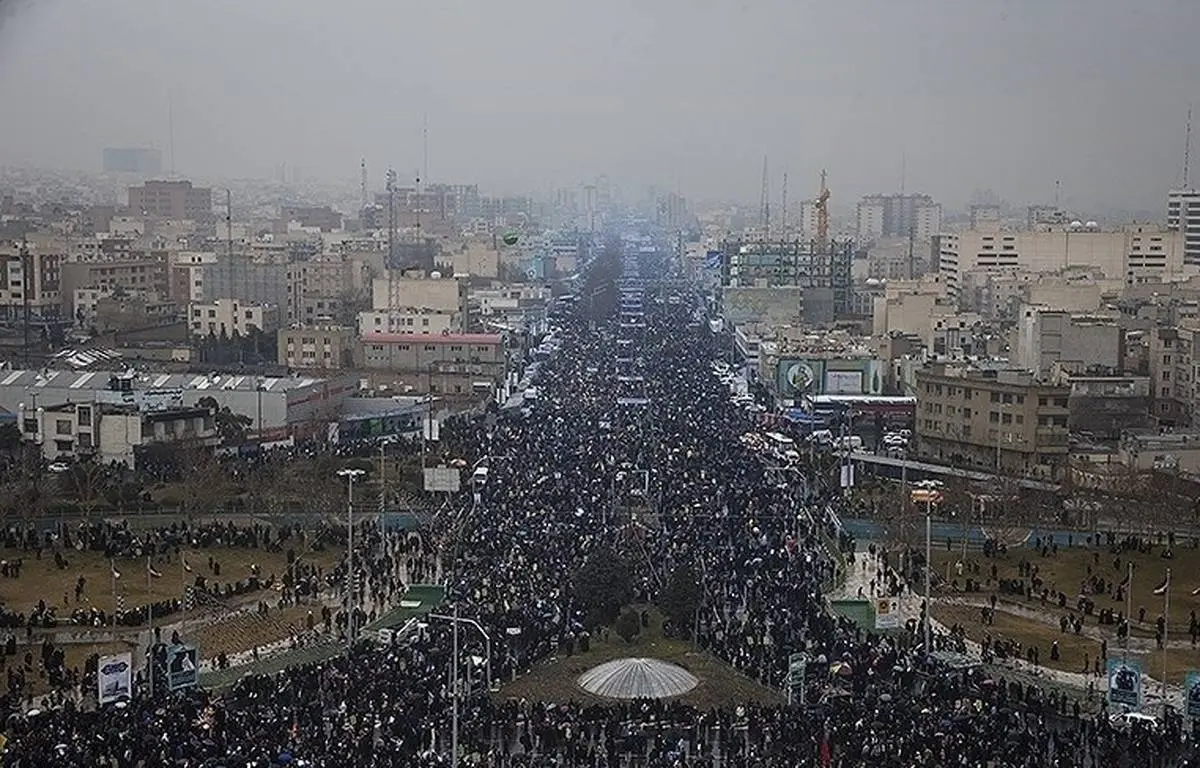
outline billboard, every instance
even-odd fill
[[[130,698],[132,693],[132,654],[127,652],[110,656],[99,657],[97,669],[98,703],[102,705]]]
[[[1184,688],[1185,696],[1184,707],[1186,716],[1193,720],[1194,724],[1200,723],[1200,672],[1196,671],[1191,671],[1186,674]]]
[[[875,630],[884,630],[898,629],[901,624],[901,613],[899,605],[899,599],[894,597],[876,599],[875,612]]]
[[[167,648],[167,666],[168,690],[173,691],[197,686],[199,668],[197,647],[188,645],[172,645]]]
[[[428,467],[423,470],[424,488],[425,492],[435,492],[456,493],[461,489],[461,474],[459,469],[454,467]]]
[[[1114,705],[1132,710],[1140,710],[1142,703],[1142,667],[1140,661],[1134,660],[1110,659],[1107,663],[1108,701],[1110,705]]]
[[[885,370],[881,361],[874,359],[825,359],[781,358],[776,366],[776,388],[781,398],[796,400],[804,396],[827,395],[882,395]]]

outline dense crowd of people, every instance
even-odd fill
[[[701,647],[772,689],[784,689],[794,653],[808,658],[802,701],[785,707],[746,703],[700,711],[680,701],[508,701],[487,694],[476,659],[487,653],[479,633],[464,627],[455,637],[447,624],[433,620],[384,647],[363,641],[345,655],[268,676],[248,676],[228,692],[137,693],[128,704],[86,708],[68,699],[61,707],[24,715],[10,698],[6,766],[207,766],[420,767],[451,765],[455,739],[463,764],[479,766],[795,767],[800,766],[1059,766],[1182,765],[1188,749],[1177,728],[1118,730],[1105,717],[1084,718],[1060,697],[970,671],[940,668],[913,637],[876,636],[826,611],[822,597],[836,567],[828,542],[853,547],[827,510],[832,494],[810,477],[811,492],[802,497],[793,483],[777,482],[738,438],[755,427],[754,416],[730,403],[726,387],[707,373],[718,344],[695,316],[691,298],[672,299],[652,285],[643,296],[644,326],[620,322],[618,277],[668,269],[654,257],[624,259],[613,246],[592,269],[582,290],[590,299],[562,320],[557,354],[541,367],[536,402],[447,425],[445,436],[489,464],[487,482],[466,492],[453,514],[396,550],[365,537],[360,550],[368,575],[359,592],[379,603],[399,596],[394,558],[405,557],[410,574],[446,573],[449,602],[489,634],[493,680],[511,680],[595,630],[575,581],[581,565],[601,552],[617,552],[629,566],[638,598],[653,604],[677,567],[696,572],[702,595],[690,633]],[[88,546],[129,547],[119,532],[103,531]],[[455,663],[462,681],[458,697],[448,681]]]

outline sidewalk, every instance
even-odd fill
[[[1099,679],[1091,675],[1052,669],[1017,659],[1007,659],[1003,661],[993,661],[988,665],[1019,673],[1043,684],[1048,683],[1066,687],[1078,692],[1085,692],[1091,682],[1098,697],[1105,694],[1107,682],[1103,674]],[[849,563],[842,588],[829,595],[830,600],[872,599],[870,583],[881,566],[879,559],[870,555],[866,548],[870,542],[858,542],[863,548],[855,552],[853,564]],[[924,598],[922,584],[914,594],[910,586],[899,599],[902,625],[910,619],[919,621],[921,604]],[[1155,709],[1161,706],[1161,682],[1143,673],[1144,709]],[[1168,684],[1166,688],[1166,701],[1178,709],[1183,705],[1183,687]],[[967,655],[978,662],[982,660],[982,646],[968,638],[966,642]],[[933,604],[963,604],[962,598],[940,596],[935,592],[932,597]],[[931,623],[934,634],[949,634],[949,629],[935,618]],[[1037,613],[1026,608],[1028,614]]]

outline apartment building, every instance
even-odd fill
[[[136,214],[168,219],[185,219],[206,223],[214,222],[212,188],[196,187],[189,181],[169,181],[157,180],[145,182],[142,186],[132,186],[128,188],[129,208]]]
[[[62,265],[61,294],[64,312],[74,317],[77,309],[74,303],[77,290],[84,288],[99,289],[102,295],[109,295],[118,288],[131,293],[150,292],[166,297],[169,292],[167,265],[167,251],[153,252],[146,258],[125,258],[101,261],[71,262]]]
[[[877,239],[890,237],[911,238],[925,243],[942,230],[942,207],[927,194],[871,194],[862,198],[856,209],[856,221],[857,239],[858,243],[867,243]]]
[[[131,469],[136,468],[136,459],[140,450],[150,445],[185,442],[211,449],[220,442],[212,410],[195,407],[180,407],[142,411],[138,406],[97,402],[68,402],[60,404],[20,410],[18,422],[26,440],[39,446],[45,459],[49,461],[75,460],[87,456],[93,456],[101,463],[122,462]]]
[[[1160,424],[1168,426],[1184,426],[1197,423],[1200,413],[1200,357],[1196,354],[1200,340],[1200,326],[1179,326],[1154,329],[1150,331],[1148,358],[1154,403],[1153,416]]]
[[[194,335],[246,335],[255,330],[274,333],[280,326],[280,315],[278,307],[273,305],[245,303],[234,299],[220,299],[209,303],[189,303],[188,316],[189,331]]]
[[[916,451],[921,458],[1007,474],[1055,479],[1065,465],[1068,454],[1068,432],[1070,387],[1040,379],[1025,371],[976,367],[964,364],[935,363],[916,371]]]
[[[11,321],[22,319],[27,307],[33,318],[57,317],[60,311],[61,269],[63,257],[61,252],[40,247],[35,243],[0,242],[0,318]]]
[[[279,364],[294,370],[337,370],[352,367],[357,346],[355,329],[336,326],[282,328],[278,332],[277,352]]]
[[[427,391],[452,397],[471,398],[486,395],[503,382],[507,371],[507,352],[501,334],[453,334],[422,336],[403,334],[366,334],[361,338],[359,359],[362,367],[368,371],[373,382],[384,382],[401,391]]]
[[[342,229],[343,223],[342,214],[328,206],[283,205],[279,216],[286,222],[294,221],[299,223],[301,227],[307,228],[318,229],[323,232],[331,232]]]
[[[1183,238],[1184,263],[1194,265],[1200,265],[1200,190],[1194,189],[1170,190],[1168,194],[1166,224],[1168,230],[1180,233]]]
[[[1020,271],[1042,274],[1053,274],[1069,268],[1096,268],[1105,279],[1120,279],[1127,285],[1176,279],[1185,276],[1183,239],[1180,233],[1139,225],[1116,231],[1104,231],[1076,222],[1070,226],[1053,230],[1020,232],[995,229],[940,234],[938,238],[938,271],[946,280],[950,291],[957,296],[965,273],[977,271],[1002,273]]]
[[[451,333],[462,333],[465,328],[465,321],[461,314],[407,309],[398,310],[369,310],[358,313],[358,327],[362,334],[379,333],[426,335],[441,335]]]
[[[413,273],[375,278],[372,282],[372,310],[404,309],[425,309],[429,311],[465,315],[468,308],[468,281],[464,279],[423,276]]]
[[[289,263],[286,274],[288,296],[284,316],[288,323],[308,326],[349,323],[355,311],[370,300],[371,274],[369,264],[361,259],[334,257]]]
[[[1052,365],[1075,374],[1099,371],[1121,373],[1125,368],[1125,335],[1114,314],[1079,314],[1045,307],[1025,306],[1021,311],[1018,326],[1015,361],[1020,368],[1030,371],[1040,377],[1049,376]]]

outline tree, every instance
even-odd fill
[[[606,547],[595,551],[575,574],[575,592],[587,612],[585,622],[592,628],[612,622],[619,616],[621,608],[631,601],[634,593],[631,566],[612,549]]]
[[[213,413],[214,423],[221,440],[222,445],[233,446],[240,445],[246,442],[248,430],[253,423],[250,417],[232,412],[229,407],[219,407],[215,399],[209,395],[198,400],[198,406],[209,410]]]
[[[627,643],[629,643],[640,634],[641,624],[639,615],[636,611],[628,610],[623,613],[621,613],[614,626],[614,631]]]
[[[71,466],[64,478],[68,491],[76,500],[85,517],[90,517],[96,506],[104,497],[110,479],[108,469],[92,455],[82,457]]]
[[[689,564],[676,567],[672,572],[659,600],[659,606],[665,616],[685,635],[690,633],[696,613],[701,603],[703,592],[696,573],[692,566]]]
[[[20,447],[22,438],[19,428],[15,422],[6,421],[0,424],[0,451],[8,454],[12,454]]]

